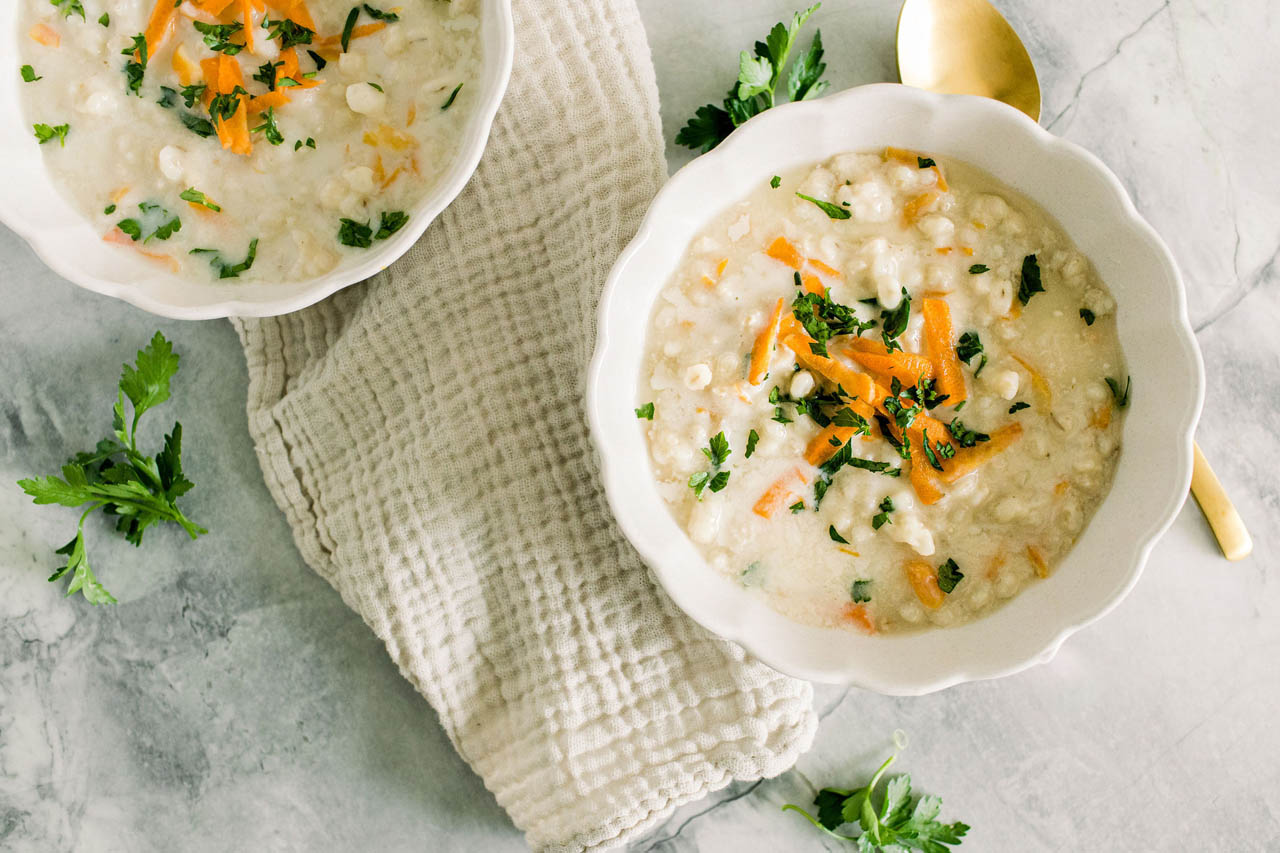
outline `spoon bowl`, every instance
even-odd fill
[[[1038,121],[1041,109],[1041,92],[1034,66],[1024,45],[1010,24],[987,0],[905,0],[900,13],[897,32],[897,56],[901,82],[907,85],[941,93],[982,95],[1007,103]]]

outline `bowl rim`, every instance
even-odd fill
[[[1203,405],[1205,380],[1202,358],[1188,317],[1185,287],[1173,255],[1153,227],[1140,215],[1119,178],[1097,157],[1077,144],[1055,136],[1021,112],[1000,102],[978,96],[939,94],[890,82],[855,87],[818,100],[784,104],[755,116],[712,150],[684,166],[658,191],[632,240],[619,256],[606,281],[598,304],[596,347],[587,371],[585,411],[606,497],[618,525],[665,592],[686,615],[711,632],[743,647],[748,653],[782,673],[809,680],[857,686],[887,695],[917,696],[967,682],[1004,677],[1052,659],[1067,638],[1111,612],[1136,585],[1158,538],[1169,528],[1185,501],[1191,481],[1193,434]],[[1078,160],[1098,175],[1117,206],[1119,218],[1157,253],[1172,284],[1172,313],[1177,320],[1171,332],[1183,347],[1191,369],[1191,393],[1178,422],[1174,483],[1145,530],[1135,531],[1128,549],[1116,556],[1130,565],[1124,579],[1097,608],[1061,626],[1047,641],[1010,662],[992,665],[973,660],[956,664],[944,675],[929,679],[875,677],[844,667],[814,666],[779,653],[743,623],[729,624],[716,618],[717,609],[696,598],[659,557],[659,547],[642,536],[635,492],[625,488],[621,454],[610,452],[601,400],[610,378],[613,327],[626,319],[614,317],[620,282],[653,239],[657,221],[671,201],[698,173],[728,170],[740,149],[747,149],[756,138],[796,120],[799,114],[852,110],[857,100],[882,96],[897,98],[935,110],[958,108],[999,113],[1043,149]],[[699,222],[703,226],[721,211],[711,206]],[[700,569],[715,571],[702,560]],[[646,444],[645,465],[651,465]]]
[[[379,273],[407,253],[439,215],[456,199],[473,175],[483,155],[493,123],[508,86],[514,59],[514,27],[511,0],[481,0],[480,42],[483,50],[480,95],[465,125],[453,163],[430,190],[412,207],[409,225],[387,241],[367,252],[356,264],[309,279],[288,283],[292,294],[276,298],[250,299],[231,297],[190,304],[174,304],[132,283],[103,278],[67,262],[71,254],[62,230],[38,227],[26,222],[17,199],[0,200],[0,222],[22,238],[45,265],[66,280],[89,291],[116,298],[155,315],[178,320],[199,320],[229,317],[267,317],[295,312]],[[0,37],[0,46],[16,44],[15,37],[20,38],[15,25],[7,35]],[[173,274],[162,276],[175,286],[189,286],[193,283]],[[11,12],[16,17],[21,11],[17,2]]]

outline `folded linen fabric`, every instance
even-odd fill
[[[810,685],[780,675],[693,624],[661,593],[609,517],[587,435],[582,404],[585,368],[593,348],[595,306],[606,273],[665,177],[656,88],[645,35],[633,0],[516,0],[516,71],[481,166],[467,188],[405,257],[383,273],[304,311],[278,318],[236,321],[249,367],[248,417],[267,485],[289,520],[302,555],[372,627],[402,672],[435,708],[453,743],[538,851],[606,848],[635,838],[679,805],[730,783],[780,774],[810,745],[816,726]]]

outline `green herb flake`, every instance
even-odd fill
[[[42,145],[56,138],[59,142],[60,147],[65,147],[65,141],[70,129],[68,124],[52,126],[40,123],[35,123],[33,127],[35,137],[38,141],[38,143]]]
[[[896,510],[891,496],[886,496],[878,506],[879,513],[874,516],[871,523],[873,530],[878,530],[886,524],[892,524],[890,513]]]
[[[744,458],[750,458],[754,453],[760,437],[755,429],[751,429],[749,433],[744,454]]]
[[[976,275],[987,272],[991,269],[985,264],[978,263],[970,266],[968,270],[969,274]]]
[[[990,435],[969,429],[957,418],[946,425],[956,443],[965,448],[974,447],[978,442],[990,441]]]
[[[836,529],[833,525],[829,525],[829,535],[832,541],[841,544],[850,544]]]
[[[373,238],[377,240],[385,240],[400,230],[409,221],[409,215],[400,210],[381,213],[379,227]]]
[[[964,577],[964,576],[954,559],[949,559],[938,567],[938,585],[942,592],[946,594],[950,594]]]
[[[718,466],[722,465],[727,459],[731,452],[728,442],[722,430],[710,439],[708,447],[702,449],[702,452],[713,465]]]
[[[368,85],[376,90],[381,93],[385,91],[382,86],[376,83],[370,81],[366,81]]]
[[[1096,319],[1094,312],[1086,308],[1081,308],[1079,311],[1079,316],[1083,319],[1087,326],[1092,326]]]
[[[843,207],[804,194],[796,191],[796,196],[815,205],[821,210],[830,218],[836,220],[847,220],[851,218],[851,213]]]
[[[372,229],[368,223],[361,223],[348,218],[341,218],[338,238],[341,244],[356,248],[369,248],[372,243]]]
[[[348,51],[351,37],[360,12],[359,7],[354,7],[350,11],[345,21],[340,41],[343,54]]]
[[[789,508],[792,514],[797,514],[804,511],[806,507],[805,502],[802,500],[791,505]]]
[[[460,82],[451,92],[447,99],[442,105],[440,109],[442,111],[449,109],[453,104],[464,84]]]
[[[1030,404],[1022,401],[1017,401],[1008,410],[1008,414],[1014,414],[1025,409],[1030,408]]]
[[[218,279],[235,278],[252,268],[255,261],[259,240],[255,238],[250,241],[245,259],[237,264],[228,264],[222,257],[218,250],[206,248],[197,248],[190,250],[189,254],[211,254],[210,263],[214,271],[218,273]]]
[[[634,410],[637,418],[652,421],[655,413],[655,404],[651,401]]]
[[[399,21],[399,15],[393,12],[385,12],[364,3],[362,7],[365,13],[372,18],[390,23]]]
[[[115,212],[117,208],[116,204],[112,203],[105,207],[103,211],[104,215],[109,215]]]
[[[851,599],[855,603],[867,603],[872,600],[870,592],[873,581],[865,579],[857,579],[852,582],[850,590]]]
[[[50,4],[55,7],[64,19],[69,17],[73,14],[78,14],[84,20],[86,20],[86,13],[80,0],[49,0]]]
[[[918,157],[917,156],[918,168],[923,169],[934,167],[937,165],[935,160],[930,158]]]
[[[1041,272],[1036,255],[1032,254],[1025,257],[1023,261],[1017,297],[1020,303],[1025,307],[1035,293],[1044,292],[1044,288],[1041,281]]]
[[[44,78],[41,76],[37,76],[34,71],[33,66],[29,65],[22,65],[20,69],[21,78],[24,82],[29,83],[37,81]]]
[[[110,17],[109,13],[104,12],[98,19],[98,23],[105,28],[110,26]]]
[[[264,17],[261,24],[262,28],[268,30],[268,40],[280,40],[280,49],[285,50],[298,45],[311,44],[315,33],[311,30],[289,19],[273,20]],[[316,67],[324,67],[319,62]],[[312,53],[313,58],[317,55]]]
[[[1105,380],[1111,392],[1115,403],[1118,408],[1126,408],[1130,399],[1131,381],[1131,377],[1127,377],[1123,391],[1121,391],[1118,380],[1107,376]]]
[[[200,205],[215,212],[221,212],[222,208],[213,202],[203,193],[193,188],[188,188],[180,193],[180,198],[185,201]]]
[[[273,145],[280,145],[285,141],[283,135],[277,125],[273,107],[268,107],[261,115],[262,123],[250,130],[253,133],[263,132],[266,140]]]
[[[976,357],[981,356],[978,366],[974,371],[974,378],[978,377],[987,364],[988,360],[978,334],[974,332],[966,332],[960,337],[955,349],[958,359],[972,367],[972,360]]]
[[[779,175],[774,175],[771,179],[769,183],[771,188],[776,189],[780,187],[782,179]]]
[[[180,112],[179,117],[185,127],[197,135],[206,138],[213,136],[216,132],[216,130],[210,121],[190,113]]]
[[[192,24],[196,31],[202,34],[205,45],[215,52],[223,53],[228,56],[236,56],[246,45],[232,42],[231,38],[243,29],[243,23],[237,22],[226,24],[213,24],[193,19]]]
[[[139,97],[141,96],[141,88],[148,62],[148,48],[145,36],[140,33],[131,38],[131,45],[120,53],[131,58],[124,66],[126,78],[127,91]]]
[[[114,521],[114,529],[133,545],[140,546],[146,529],[168,521],[179,525],[193,540],[208,531],[186,518],[176,501],[195,486],[182,472],[182,427],[176,422],[155,457],[144,455],[138,448],[138,423],[146,411],[170,399],[172,378],[178,371],[179,357],[159,331],[138,355],[135,365],[124,364],[113,410],[113,436],[99,441],[93,451],[78,453],[62,467],[61,476],[49,476],[19,480],[17,485],[38,504],[55,504],[72,508],[84,507],[73,539],[55,552],[68,558],[65,565],[55,570],[49,580],[69,579],[66,596],[79,592],[92,605],[116,603],[115,599],[96,578],[87,555],[84,520],[97,509]],[[126,417],[125,400],[132,407],[132,417]]]

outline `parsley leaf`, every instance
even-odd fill
[[[1126,382],[1122,393],[1118,381],[1108,376],[1105,380],[1112,394],[1117,407],[1124,408],[1129,404],[1131,385],[1131,377],[1126,377]]]
[[[955,348],[957,356],[961,361],[972,366],[972,359],[981,354],[981,360],[974,374],[976,379],[986,365],[988,360],[978,334],[974,332],[966,332],[961,335]]]
[[[969,274],[974,275],[981,274],[989,271],[990,269],[986,264],[972,264],[968,270]]]
[[[675,137],[675,143],[705,153],[715,147],[737,127],[755,115],[775,105],[777,87],[791,54],[799,30],[821,4],[816,4],[806,10],[794,14],[789,25],[781,23],[774,26],[764,41],[755,43],[754,52],[742,51],[739,56],[738,77],[720,106],[710,104],[700,107]],[[826,69],[819,31],[808,51],[797,59],[791,68],[787,82],[788,96],[794,101],[818,97],[829,85],[819,79]]]
[[[29,65],[22,65],[20,69],[21,79],[25,82],[29,83],[37,81],[44,78],[41,76],[37,76],[34,71],[33,66]]]
[[[270,144],[275,145],[283,144],[284,137],[277,125],[274,112],[274,107],[268,107],[261,115],[263,123],[251,129],[251,133],[264,132],[264,137]]]
[[[354,7],[350,11],[344,25],[341,35],[340,42],[343,53],[347,52],[349,48],[350,39],[360,12],[359,7]]]
[[[1025,257],[1023,261],[1017,297],[1020,303],[1025,307],[1035,293],[1045,292],[1041,282],[1041,273],[1036,254],[1032,254]]]
[[[990,435],[969,429],[957,418],[947,424],[948,430],[957,444],[966,448],[975,446],[978,442],[989,441]]]
[[[193,188],[188,188],[180,193],[180,198],[191,203],[202,205],[206,208],[215,212],[221,212],[221,207],[212,201],[203,193]]]
[[[393,12],[385,12],[363,3],[362,7],[365,13],[376,20],[384,21],[389,23],[399,21],[399,15]]]
[[[451,107],[464,84],[460,82],[452,91],[441,107],[441,111],[447,110]]]
[[[797,192],[796,195],[802,199],[811,202],[824,212],[829,218],[837,220],[847,220],[851,218],[850,211],[840,206]]]
[[[712,467],[710,471],[696,473],[690,477],[689,485],[694,491],[696,496],[700,499],[704,488],[709,488],[713,492],[719,492],[726,486],[730,475],[729,471],[719,470],[730,454],[730,448],[722,430],[711,438],[708,447],[702,449],[702,453],[707,457]]]
[[[779,188],[781,183],[781,177],[777,175],[774,175],[769,182],[771,187],[775,189]]]
[[[385,240],[400,230],[409,221],[409,215],[401,211],[391,211],[381,213],[379,227],[374,235],[374,239]]]
[[[901,288],[901,302],[893,309],[881,310],[881,320],[883,336],[887,346],[892,339],[896,339],[906,330],[910,317],[911,299],[906,289]]]
[[[744,458],[750,458],[755,451],[759,439],[759,435],[755,429],[751,429],[748,435],[746,447],[744,453]]]
[[[211,50],[231,56],[237,55],[246,46],[243,44],[236,44],[229,40],[243,29],[243,23],[237,22],[226,24],[212,24],[197,20],[192,20],[192,26],[204,36],[203,41]]]
[[[218,279],[235,278],[252,268],[255,261],[259,238],[255,238],[250,241],[245,260],[235,264],[230,264],[225,261],[218,250],[206,248],[197,248],[190,250],[189,254],[211,254],[210,263],[214,271],[218,273]]]
[[[1096,319],[1094,312],[1086,308],[1081,308],[1079,311],[1079,315],[1085,322],[1089,326],[1093,325]]]
[[[791,505],[789,508],[792,514],[797,514],[805,510],[805,504],[803,500],[801,500]]]
[[[356,248],[369,248],[372,243],[372,229],[368,223],[360,223],[348,218],[341,218],[338,236],[339,241],[344,245]]]
[[[874,805],[875,790],[885,772],[895,759],[895,755],[884,762],[867,785],[852,790],[824,788],[815,797],[816,817],[797,805],[787,803],[781,809],[795,811],[825,833],[843,841],[856,842],[861,853],[918,850],[928,853],[947,853],[947,845],[959,845],[970,828],[962,822],[944,824],[936,820],[941,808],[941,799],[935,796],[924,796],[912,807],[911,784],[909,775],[896,777],[888,782],[880,811]],[[857,823],[862,832],[857,837],[836,832],[841,826]]]
[[[723,430],[711,438],[708,447],[701,449],[703,453],[713,465],[718,466],[722,465],[727,459],[731,451]]]
[[[69,17],[73,14],[79,14],[82,20],[86,20],[86,15],[81,0],[49,0],[50,4],[55,7],[64,19]]]
[[[313,30],[307,28],[289,19],[273,20],[264,17],[261,23],[262,28],[268,30],[267,36],[269,40],[280,39],[280,49],[284,50],[302,44],[311,44],[315,34]],[[317,68],[323,67],[323,62],[317,62]],[[317,54],[308,51],[314,59]]]
[[[931,158],[917,157],[918,167],[920,169],[925,169],[937,166],[936,161]]]
[[[212,136],[217,132],[210,121],[200,117],[191,113],[180,112],[179,117],[185,127],[199,136],[207,138]]]
[[[69,125],[65,124],[53,126],[41,123],[35,123],[33,127],[35,137],[38,141],[38,143],[42,145],[56,138],[59,140],[60,147],[65,147],[65,140],[69,132]]]
[[[652,421],[655,413],[655,404],[651,401],[634,410],[637,418]]]
[[[964,577],[957,564],[954,559],[949,559],[938,567],[938,585],[942,592],[946,594],[950,594]]]
[[[860,579],[852,581],[850,592],[851,598],[854,603],[866,603],[871,601],[870,589],[872,584],[872,580]]]
[[[850,544],[835,528],[834,525],[829,525],[829,535],[832,541],[842,544]]]
[[[886,496],[881,502],[877,508],[881,511],[874,516],[871,523],[873,530],[877,530],[886,524],[892,524],[889,514],[894,511],[895,507],[891,496]]]
[[[1018,401],[1011,406],[1008,411],[1009,414],[1014,414],[1024,409],[1030,408],[1030,404],[1022,401]]]
[[[103,13],[98,19],[98,23],[105,28],[110,26],[110,18],[109,13]]]
[[[91,605],[115,603],[115,599],[97,579],[88,561],[84,533],[84,520],[97,509],[116,519],[115,529],[131,544],[140,545],[147,527],[167,521],[180,525],[193,540],[208,531],[187,519],[175,503],[194,486],[183,474],[181,462],[181,425],[176,423],[155,458],[142,454],[137,447],[137,427],[142,414],[170,398],[170,382],[178,369],[179,357],[159,331],[138,355],[135,366],[124,365],[113,413],[113,437],[100,440],[94,450],[77,454],[62,467],[61,476],[49,476],[19,480],[18,485],[38,504],[55,504],[73,508],[86,507],[77,525],[75,538],[54,552],[67,557],[67,563],[53,572],[50,582],[69,576],[66,595],[80,592]],[[126,421],[125,400],[131,404],[132,418]]]
[[[131,38],[132,46],[122,51],[121,54],[131,58],[124,66],[124,71],[126,76],[127,90],[137,96],[141,96],[140,92],[148,62],[148,48],[145,36],[140,33]]]

